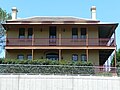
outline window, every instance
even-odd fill
[[[32,54],[28,54],[27,57],[28,60],[32,60]]]
[[[24,59],[24,55],[21,54],[20,56],[19,54],[17,58],[20,60],[23,60]]]
[[[31,40],[33,33],[33,28],[28,28],[28,38],[30,38]]]
[[[86,54],[81,54],[81,61],[87,61],[87,57]]]
[[[72,57],[73,62],[74,61],[78,61],[78,55],[77,54],[73,54]]]
[[[74,39],[78,38],[78,28],[72,28],[72,38]]]
[[[25,28],[19,28],[19,38],[25,38]]]
[[[86,28],[81,28],[81,38],[84,39],[86,38]]]

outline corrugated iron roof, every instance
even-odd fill
[[[69,17],[65,16],[67,17],[61,16],[37,16],[33,17],[25,18],[13,20],[8,20],[8,22],[11,21],[34,21],[32,22],[37,21],[35,22],[42,21],[40,22],[47,21],[62,21],[60,22],[69,21],[75,21],[73,22],[80,21],[95,21],[96,22],[97,21],[98,23],[98,20],[86,19],[75,17],[67,16]]]

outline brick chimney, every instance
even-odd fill
[[[91,9],[91,18],[94,20],[96,20],[96,6],[92,6]]]
[[[17,13],[18,11],[16,7],[12,7],[12,20],[13,20],[17,19]]]

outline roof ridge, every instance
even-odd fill
[[[95,20],[83,18],[72,16],[31,16],[33,17],[21,18],[14,20],[7,20],[10,21],[89,21],[92,22],[90,21],[94,22],[98,22],[98,20]]]

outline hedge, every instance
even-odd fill
[[[20,73],[35,74],[61,74],[59,75],[63,74],[63,75],[65,74],[69,75],[73,74],[71,75],[77,75],[75,74],[80,75],[86,75],[84,74],[89,75],[94,74],[94,67],[82,66],[74,66],[60,65],[28,65],[20,64],[22,65],[18,64],[7,64],[9,65],[5,64],[1,64],[0,67],[0,73]]]
[[[0,64],[26,64],[39,65],[64,65],[77,66],[92,66],[94,65],[90,62],[87,62],[75,61],[61,60],[60,61],[56,60],[49,60],[43,59],[29,60],[19,60],[15,59],[17,60],[13,59],[0,59]]]
[[[63,74],[63,75],[65,74],[72,75],[70,74],[77,75],[75,74],[80,75],[90,75],[94,74],[94,68],[92,64],[93,63],[87,62],[76,62],[64,61],[66,60],[62,61],[58,61],[46,60],[20,60],[22,61],[18,60],[0,60],[0,73],[20,73],[35,74]]]

